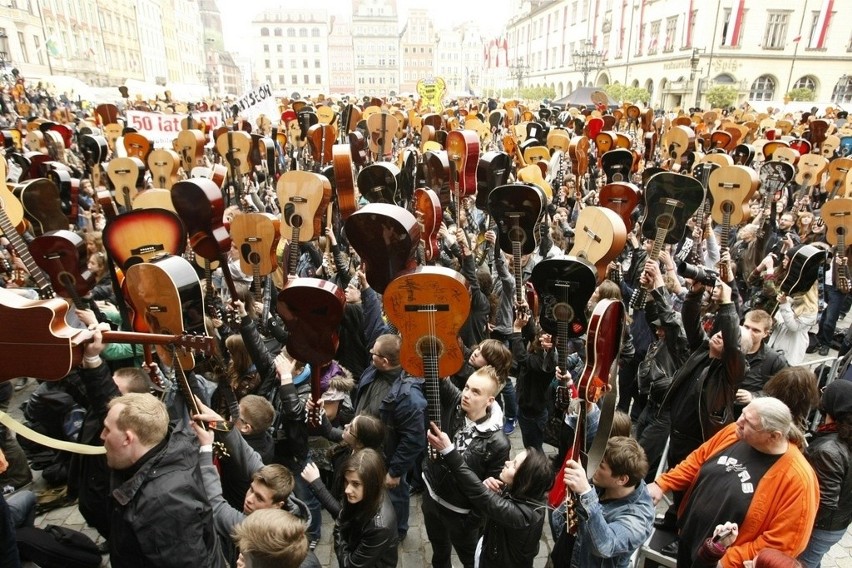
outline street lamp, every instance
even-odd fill
[[[588,76],[590,72],[599,70],[603,68],[603,52],[594,48],[593,42],[587,38],[583,43],[583,49],[580,51],[574,51],[572,55],[572,63],[574,70],[583,73],[583,86],[586,86]]]
[[[511,77],[517,81],[517,96],[520,97],[520,93],[522,85],[522,82],[528,71],[528,66],[524,63],[523,59],[519,57],[515,61],[513,65],[508,68],[511,70]]]

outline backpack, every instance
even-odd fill
[[[44,529],[33,527],[27,527],[16,529],[16,539],[21,560],[27,560],[35,563],[42,568],[98,568],[101,564],[102,558],[97,546],[88,536],[78,531],[54,525],[47,525]]]

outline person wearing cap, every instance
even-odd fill
[[[804,455],[816,472],[820,491],[820,500],[816,519],[810,539],[799,559],[807,568],[818,568],[825,553],[844,536],[852,519],[852,382],[840,379],[833,382],[825,388],[820,406],[824,419]]]

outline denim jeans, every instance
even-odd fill
[[[548,418],[548,413],[546,409],[542,409],[538,415],[526,411],[521,409],[518,415],[518,423],[521,430],[523,447],[532,447],[542,451],[544,431]]]
[[[846,532],[846,528],[832,531],[816,529],[815,527],[812,532],[810,539],[806,548],[797,559],[807,568],[819,568],[823,557],[833,545],[840,541]]]
[[[8,505],[4,498],[0,493],[0,568],[21,568],[21,562],[19,557],[15,534],[15,530]]]
[[[818,343],[821,345],[831,346],[833,339],[836,327],[846,295],[841,292],[834,286],[827,284],[825,287],[825,296],[826,306],[819,319],[819,326],[817,334]]]
[[[388,490],[388,495],[393,505],[397,518],[397,524],[398,532],[401,537],[407,533],[409,527],[408,523],[410,504],[410,488],[405,475],[401,475],[399,484],[396,488]]]
[[[21,490],[6,497],[7,504],[9,508],[12,522],[15,528],[33,527],[34,523],[37,499],[34,493],[28,490]]]
[[[500,394],[502,395],[499,400],[501,400],[501,405],[504,411],[505,420],[516,419],[518,415],[518,407],[516,391],[514,383],[512,381],[512,377],[508,377],[506,382]]]
[[[316,496],[310,488],[309,484],[298,473],[293,476],[295,481],[294,492],[295,497],[304,502],[307,506],[311,514],[311,521],[307,531],[309,540],[319,540],[321,536],[322,524],[322,506]]]

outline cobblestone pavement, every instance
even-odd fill
[[[399,548],[400,568],[417,568],[428,566],[431,558],[431,546],[428,541],[421,511],[421,497],[417,495],[412,497],[408,537]],[[102,540],[95,530],[86,526],[84,520],[75,505],[51,511],[35,519],[36,526],[42,527],[48,524],[59,525],[82,531],[98,543]],[[826,568],[852,568],[852,528],[850,528],[838,544],[831,548],[822,561],[822,566]],[[323,566],[337,566],[332,549],[333,518],[324,511],[322,536],[316,552]],[[549,529],[546,525],[539,552],[534,564],[534,568],[544,568],[553,543]],[[31,380],[26,388],[15,394],[9,412],[17,418],[21,418],[20,405],[35,388],[35,382]],[[510,436],[514,454],[521,448],[522,442],[519,427]],[[31,487],[34,491],[39,491],[45,487],[39,472],[35,472],[36,478]],[[839,322],[838,328],[847,327],[852,318],[847,317],[845,321]],[[807,356],[807,363],[821,358],[815,354]],[[462,566],[454,553],[453,558],[454,566]],[[106,567],[111,566],[106,555],[102,566]],[[24,567],[33,568],[35,564],[25,562]],[[837,356],[836,352],[832,350],[829,356]]]

